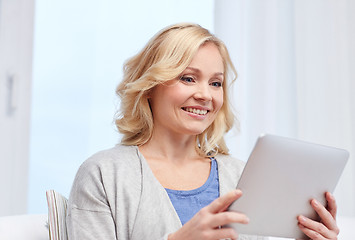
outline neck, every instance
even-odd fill
[[[196,136],[192,135],[180,135],[160,134],[157,132],[153,132],[151,139],[145,144],[139,147],[140,150],[146,159],[151,159],[160,160],[183,163],[185,161],[189,161],[192,159],[199,159],[201,158],[196,151],[195,147],[196,141]]]

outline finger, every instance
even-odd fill
[[[311,202],[311,204],[313,208],[317,213],[321,219],[321,222],[329,229],[334,231],[338,233],[339,231],[335,220],[330,212],[321,204],[316,200],[314,198]]]
[[[236,200],[241,197],[242,193],[241,191],[237,189],[230,192],[214,200],[211,204],[207,206],[208,211],[212,213],[216,213],[221,212],[226,210],[230,204]]]
[[[244,214],[236,212],[222,212],[216,214],[211,222],[211,223],[210,227],[214,228],[232,223],[236,223],[245,224],[249,223],[249,218]]]
[[[322,240],[327,239],[322,236],[322,235],[315,231],[306,227],[303,225],[299,223],[298,225],[301,231],[307,236],[311,239],[318,240]]]
[[[238,239],[238,235],[236,231],[234,229],[230,228],[219,228],[214,230],[208,234],[208,239],[230,239],[234,240]],[[207,236],[206,238],[203,239],[207,239]]]
[[[330,239],[337,237],[337,233],[327,228],[323,223],[315,221],[301,215],[302,216],[298,216],[299,225],[301,230],[308,236],[312,239],[321,239],[325,238]],[[324,238],[320,238],[321,235]],[[316,237],[318,238],[313,238]]]
[[[325,197],[326,195],[327,204],[327,208],[330,213],[333,217],[335,220],[336,218],[337,210],[337,206],[336,201],[334,197],[330,192],[326,192]]]

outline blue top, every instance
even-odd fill
[[[202,208],[210,204],[214,200],[219,197],[219,187],[218,168],[216,160],[213,158],[211,158],[211,169],[210,174],[206,182],[200,187],[196,189],[184,191],[182,190],[176,190],[166,189],[172,203],[179,217],[182,224],[183,225],[188,221]]]

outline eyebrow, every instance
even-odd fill
[[[199,73],[202,72],[197,68],[189,67],[185,68]],[[214,73],[215,76],[219,76],[220,75],[224,76],[224,73],[222,72],[218,72]]]

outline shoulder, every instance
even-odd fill
[[[219,154],[218,153],[215,157],[216,160],[218,165],[219,178],[220,182],[221,190],[222,193],[226,193],[226,191],[236,187],[238,182],[240,178],[245,165],[245,162],[244,162],[229,155]]]
[[[108,201],[114,204],[114,197],[116,192],[122,189],[135,188],[133,189],[139,192],[141,169],[141,159],[138,154],[138,150],[136,146],[128,146],[118,145],[113,148],[101,151],[95,154],[83,162],[76,174],[72,187],[70,198],[71,203],[75,205],[81,206],[86,209],[92,209],[92,205],[98,208],[100,202],[102,203]]]
[[[235,158],[230,155],[221,154],[217,154],[215,157],[218,163],[218,165],[222,166],[227,169],[229,169],[232,171],[238,170],[237,171],[237,172],[241,172],[244,168],[246,163],[243,161],[239,159]]]
[[[139,163],[140,158],[139,157],[138,150],[136,146],[127,146],[119,144],[112,148],[101,151],[96,153],[87,159],[80,167],[80,169],[90,169],[101,168],[99,169],[111,168],[115,166],[120,166],[123,168],[127,167],[132,166]]]
[[[81,164],[78,171],[76,175],[76,181],[83,181],[92,180],[94,181],[103,180],[103,178],[108,178],[112,180],[112,178],[116,178],[123,175],[133,175],[140,174],[141,164],[141,160],[139,156],[138,148],[135,146],[118,145],[113,148],[101,151],[93,155]]]
[[[85,163],[93,163],[91,162],[98,163],[104,163],[107,161],[123,161],[137,158],[138,156],[138,150],[137,146],[128,146],[119,144],[115,146],[115,147],[98,152],[91,156]]]

